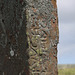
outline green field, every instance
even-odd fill
[[[58,65],[58,75],[75,75],[75,65]]]
[[[71,68],[67,69],[59,69],[58,71],[58,75],[75,75],[75,68]]]

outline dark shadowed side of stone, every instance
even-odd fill
[[[29,57],[27,51],[28,45],[27,41],[26,28],[26,17],[25,8],[26,4],[25,1],[21,0],[0,0],[0,75],[29,75],[29,69],[28,64],[29,66],[28,61]]]

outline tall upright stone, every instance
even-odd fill
[[[58,28],[58,20],[57,11],[56,0],[0,0],[0,75],[58,75],[57,66],[57,46],[59,37]]]
[[[27,0],[26,12],[27,20],[27,35],[29,47],[29,63],[30,71],[30,75],[57,75],[57,52],[58,36],[58,20],[57,11],[56,0]]]

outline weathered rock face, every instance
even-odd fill
[[[0,75],[28,75],[29,71],[28,62],[29,56],[27,52],[28,45],[26,31],[26,20],[25,5],[26,7],[25,1],[19,0],[0,0]]]
[[[57,53],[58,35],[58,24],[57,19],[58,21],[57,14],[56,0],[0,0],[0,75],[57,75]]]
[[[57,75],[57,51],[58,35],[58,30],[57,13],[56,0],[27,0],[27,4],[26,8],[27,7],[26,11],[27,19],[27,34],[29,47],[28,51],[29,49],[29,59],[30,75]]]

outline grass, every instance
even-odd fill
[[[58,75],[75,75],[75,68],[67,68],[63,69],[59,69],[58,71]]]

